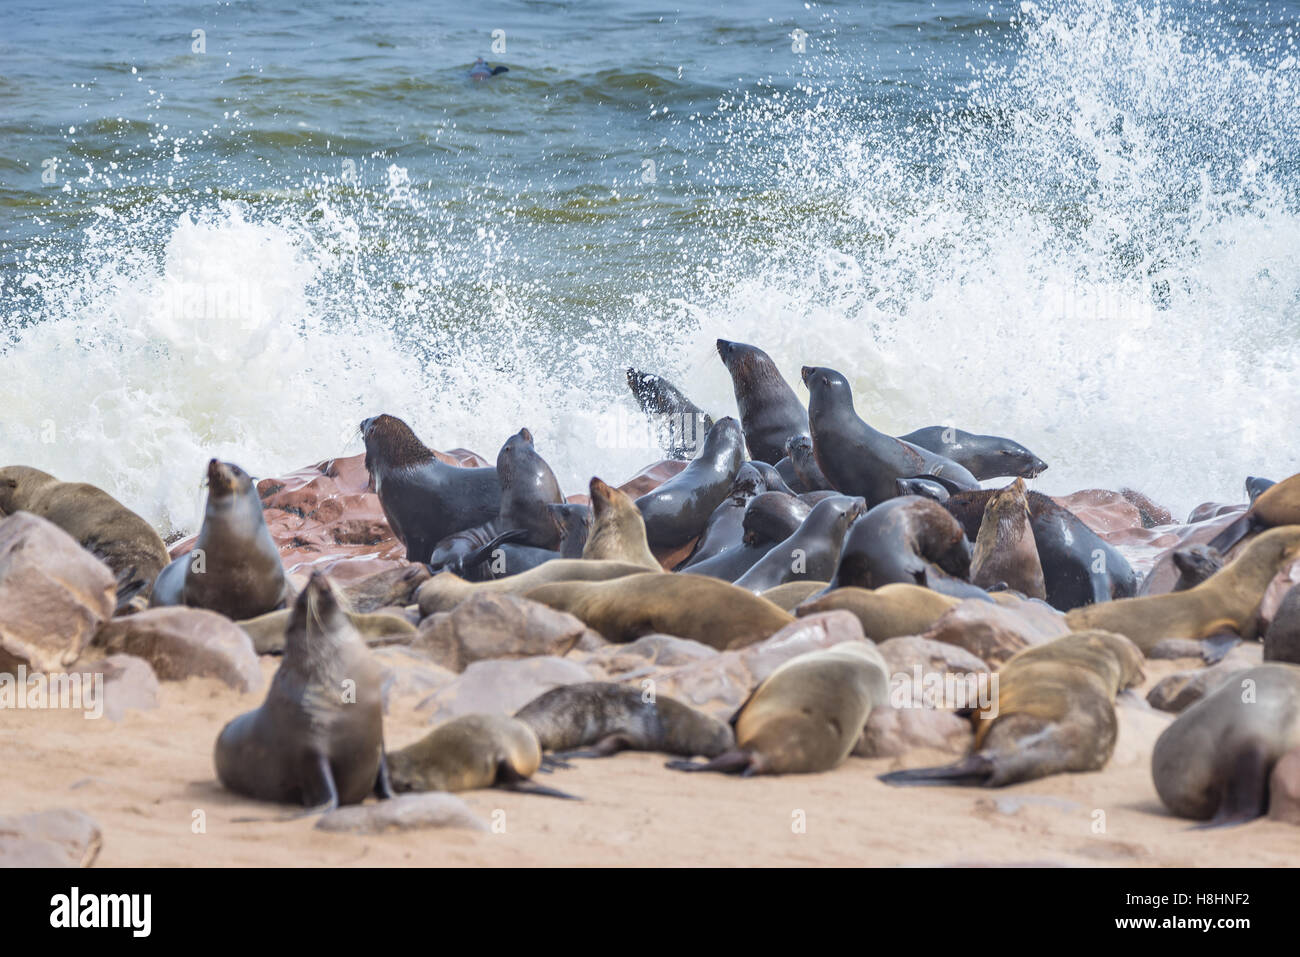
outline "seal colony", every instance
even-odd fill
[[[668,770],[756,775],[830,773],[881,734],[899,735],[890,667],[877,643],[924,636],[934,661],[976,660],[996,682],[991,699],[939,706],[971,721],[967,754],[950,764],[909,768],[906,739],[893,741],[904,760],[880,778],[886,785],[1006,786],[1051,775],[1100,770],[1110,759],[1119,733],[1116,700],[1143,679],[1143,665],[1170,641],[1205,642],[1208,649],[1266,638],[1268,664],[1212,682],[1163,734],[1150,757],[1154,789],[1171,814],[1216,824],[1238,824],[1267,811],[1272,769],[1300,743],[1299,591],[1268,600],[1276,579],[1300,559],[1300,476],[1247,482],[1251,502],[1236,515],[1170,528],[1178,579],[1144,581],[1121,552],[1065,505],[1024,485],[1048,464],[1012,439],[932,424],[896,438],[869,425],[844,372],[825,366],[803,366],[806,405],[769,355],[754,345],[718,339],[717,352],[733,384],[737,414],[705,410],[657,373],[627,369],[631,395],[665,439],[667,458],[617,487],[592,474],[582,495],[568,499],[527,427],[505,438],[492,466],[435,452],[404,420],[386,411],[360,422],[369,485],[405,560],[364,579],[333,583],[327,570],[289,575],[253,479],[233,462],[209,461],[204,521],[191,546],[169,555],[157,533],[124,505],[96,488],[20,465],[0,469],[0,517],[27,511],[54,525],[110,569],[117,622],[166,608],[202,609],[240,624],[258,652],[282,656],[262,705],[213,729],[215,778],[235,795],[319,811],[406,791],[502,788],[557,797],[573,795],[532,781],[535,774],[634,749],[672,755]],[[399,644],[416,651],[449,622],[469,653],[488,648],[471,610],[501,605],[567,623],[564,647],[522,654],[597,655],[617,663],[620,644],[653,647],[667,636],[718,662],[714,680],[746,682],[729,713],[705,713],[689,683],[667,696],[655,684],[681,680],[671,665],[609,672],[611,679],[559,685],[506,712],[457,714],[390,754],[384,748],[385,669],[371,648]],[[1245,707],[1236,689],[1246,680],[1266,707]],[[987,643],[1000,627],[1016,639],[1010,646]],[[1141,511],[1144,530],[1162,510],[1149,502]]]

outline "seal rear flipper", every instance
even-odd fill
[[[1242,642],[1241,636],[1231,631],[1221,631],[1202,639],[1200,643],[1203,660],[1209,665],[1215,664],[1222,660],[1232,649]]]
[[[1248,511],[1229,525],[1208,543],[1210,547],[1216,549],[1222,554],[1226,556],[1227,552],[1254,529],[1254,518]]]
[[[627,735],[619,733],[613,733],[602,738],[589,748],[584,750],[575,750],[563,752],[559,755],[562,759],[579,758],[599,758],[608,757],[625,750],[633,749],[633,743]]]
[[[569,800],[582,800],[581,798],[559,790],[536,784],[527,778],[519,774],[510,763],[508,759],[502,759],[498,765],[494,787],[499,789]]]
[[[503,544],[520,541],[527,537],[529,531],[519,528],[513,528],[501,532],[485,544],[477,548],[461,558],[458,563],[460,569],[450,568],[454,573],[461,574],[461,570],[468,570],[473,569],[489,560],[496,549]]]
[[[994,774],[994,764],[986,755],[974,754],[950,765],[896,771],[877,776],[879,781],[895,786],[987,786]]]
[[[1240,825],[1261,817],[1267,812],[1269,780],[1271,769],[1267,753],[1262,745],[1254,744],[1240,750],[1231,761],[1229,772],[1223,776],[1218,809],[1210,821],[1194,826],[1193,830],[1213,829]]]
[[[730,774],[740,773],[744,776],[751,776],[757,772],[754,755],[748,751],[734,748],[706,762],[698,762],[691,760],[677,760],[666,762],[665,767],[670,769],[691,772],[709,771]]]
[[[542,773],[550,773],[557,769],[564,770],[569,770],[575,767],[566,760],[568,755],[567,754],[544,754],[539,769]]]

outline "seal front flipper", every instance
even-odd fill
[[[319,753],[312,753],[305,758],[302,770],[303,777],[302,786],[303,801],[307,806],[304,810],[276,818],[235,818],[234,823],[274,823],[287,822],[321,814],[334,810],[339,806],[339,798],[332,771],[327,757]]]
[[[994,764],[986,755],[975,754],[950,765],[896,771],[877,776],[879,781],[895,786],[945,786],[987,786],[994,776]]]
[[[691,760],[677,760],[666,762],[665,767],[670,769],[691,772],[701,772],[705,771],[752,776],[756,771],[756,755],[746,750],[732,749],[706,762],[698,762]]]

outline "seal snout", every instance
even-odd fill
[[[209,492],[209,496],[215,495],[222,496],[230,494],[235,491],[237,483],[235,469],[231,466],[213,457],[209,462],[207,474]]]

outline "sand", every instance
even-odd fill
[[[1150,745],[1167,719],[1134,705],[1123,708],[1121,737],[1111,764],[1100,773],[1063,775],[1002,789],[890,788],[874,778],[897,762],[853,758],[831,773],[750,779],[667,771],[662,754],[633,754],[576,762],[576,769],[543,776],[544,782],[582,796],[581,803],[491,790],[461,795],[487,823],[503,810],[504,831],[432,830],[365,836],[317,831],[312,818],[288,822],[233,823],[235,817],[280,815],[284,809],[228,795],[214,780],[212,745],[224,722],[261,702],[263,692],[241,695],[212,679],[163,682],[158,709],[129,712],[117,723],[59,711],[0,712],[0,751],[6,760],[0,814],[66,807],[85,811],[99,823],[105,839],[96,866],[416,865],[687,866],[821,865],[920,866],[1011,864],[1082,866],[1284,866],[1300,862],[1300,828],[1264,820],[1233,829],[1198,831],[1163,811],[1149,776]],[[414,710],[414,697],[395,700],[385,725],[389,748],[401,747],[428,731],[427,716]],[[1151,662],[1146,686],[1187,662]],[[191,831],[196,809],[204,812],[206,833]],[[261,663],[268,679],[277,663],[265,656]],[[1104,812],[1104,833],[1093,833],[1098,812]]]

